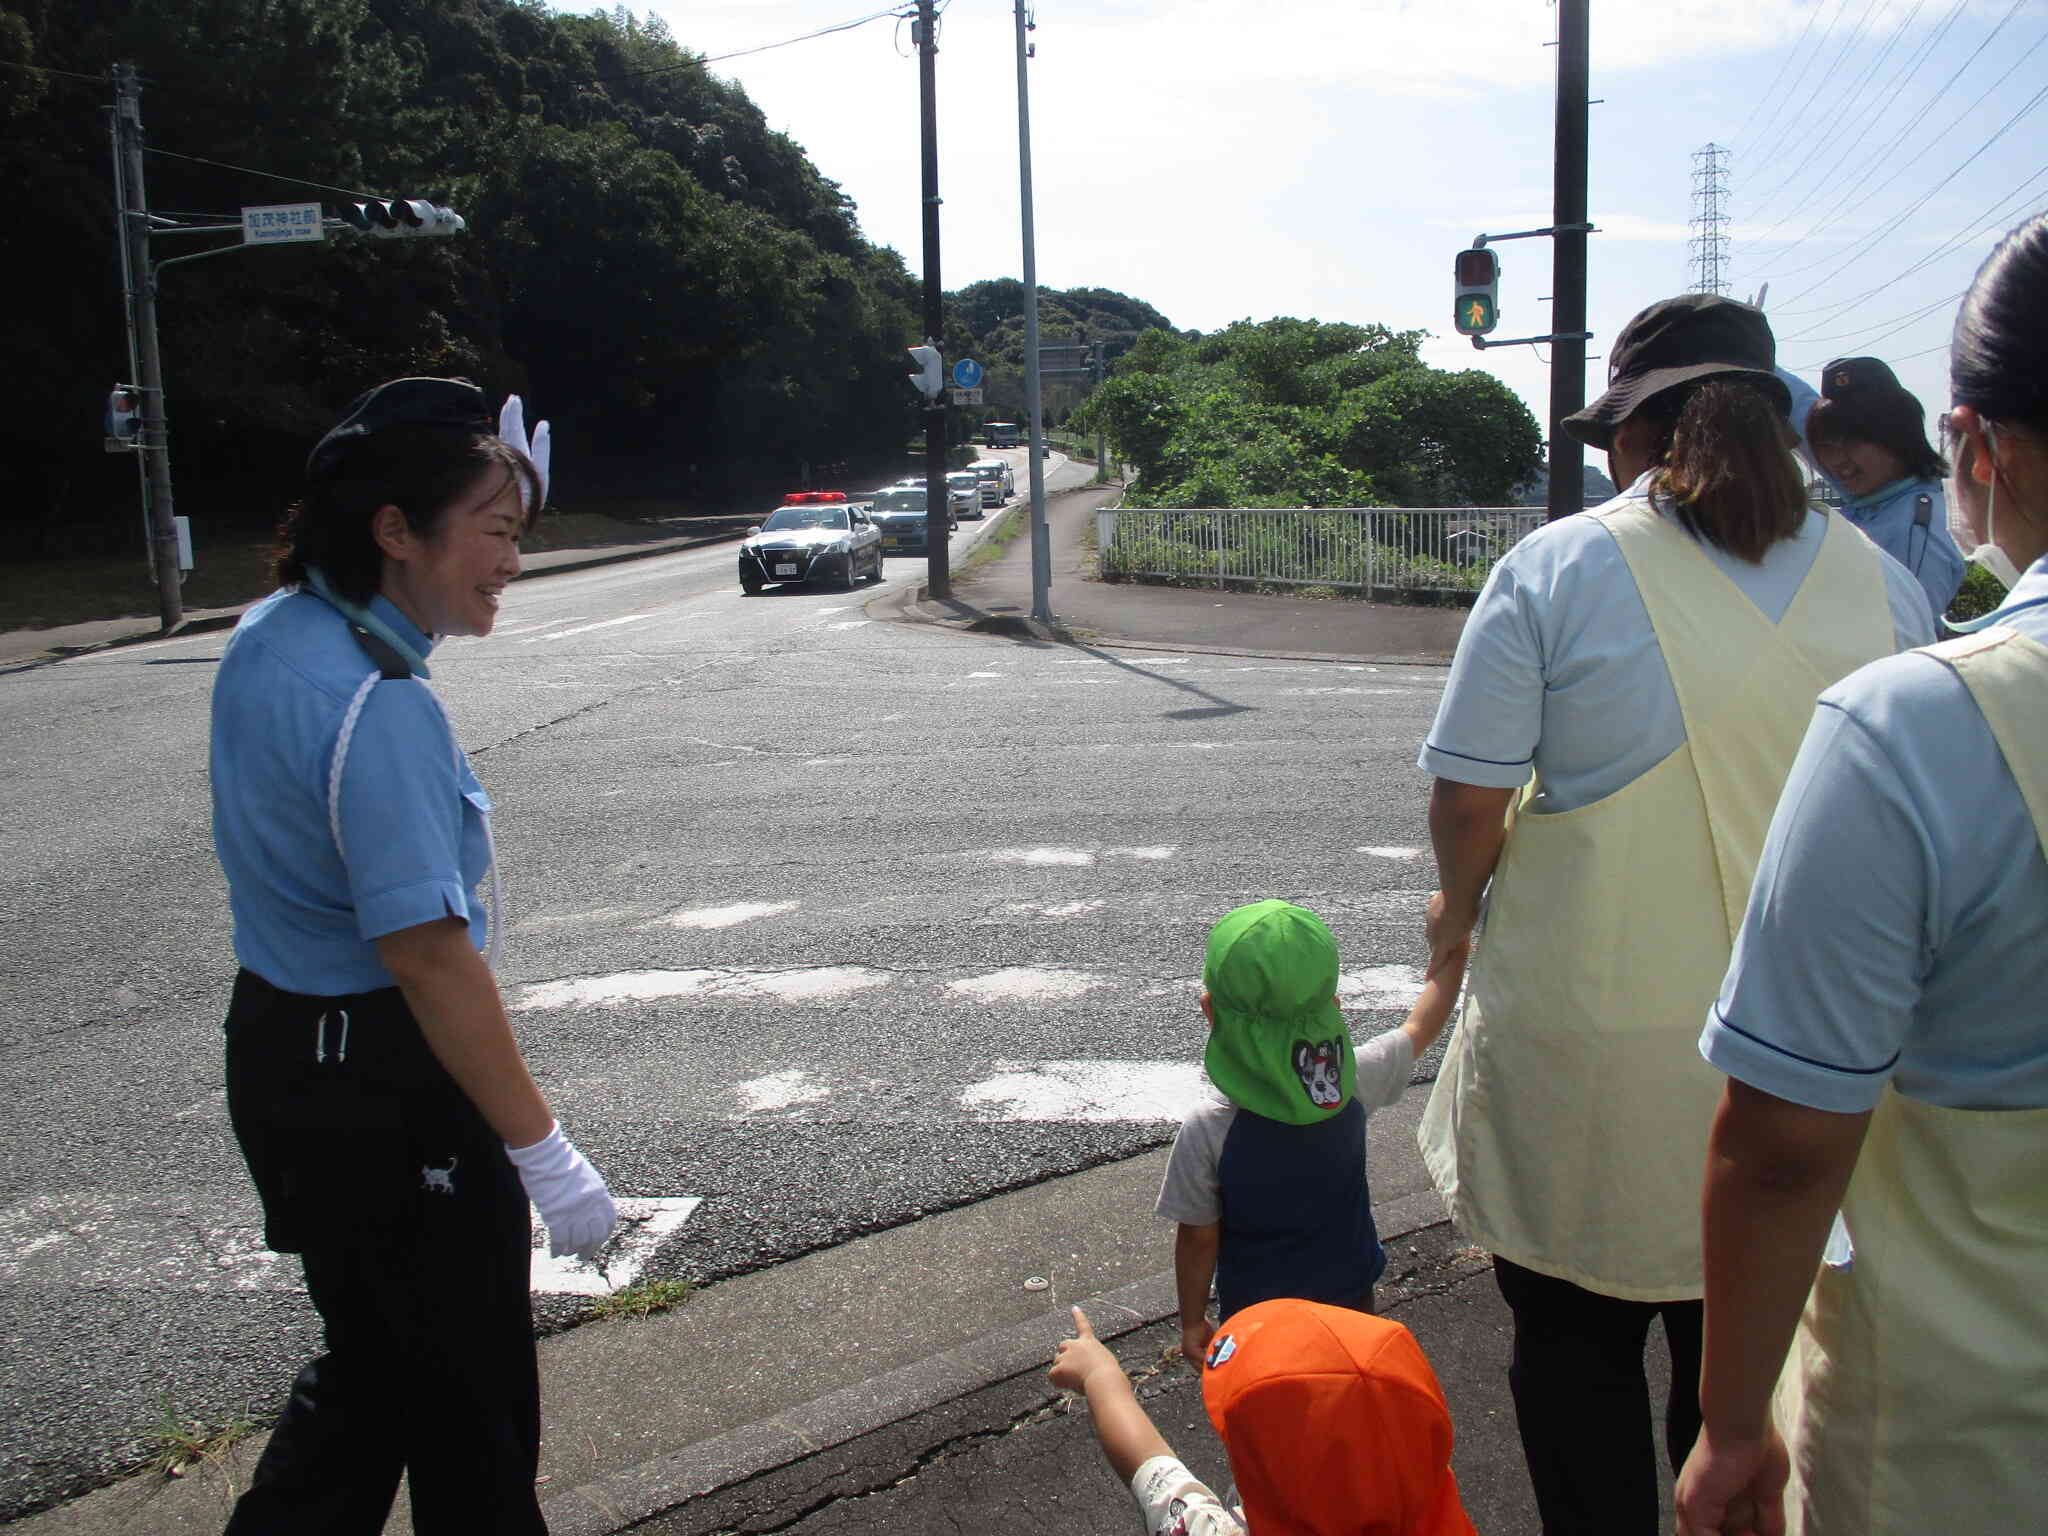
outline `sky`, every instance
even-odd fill
[[[1551,219],[1557,9],[1545,0],[1046,0],[1031,8],[1029,106],[1037,278],[1042,287],[1106,287],[1148,302],[1185,330],[1284,316],[1430,330],[1426,362],[1495,373],[1546,419],[1549,347],[1475,348],[1451,329],[1452,257],[1478,234],[1546,227]],[[1690,255],[1697,151],[1726,150],[1724,290],[1745,299],[1764,289],[1782,363],[1815,383],[1826,360],[1851,353],[1884,357],[1931,414],[1947,406],[1947,341],[1960,295],[2001,232],[2048,206],[2048,0],[1604,0],[1591,6],[1589,399],[1606,386],[1606,346],[1636,310],[1699,284]],[[906,24],[893,18],[721,61],[880,11],[881,0],[645,0],[632,10],[664,19],[678,43],[710,58],[853,199],[863,232],[921,272],[918,64]],[[948,0],[941,11],[937,84],[943,286],[1023,274],[1016,41],[1013,0]],[[1502,243],[1499,337],[1547,331],[1551,240]]]

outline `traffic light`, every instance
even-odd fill
[[[924,394],[928,401],[936,400],[944,385],[944,373],[941,353],[935,346],[924,345],[907,348],[919,371],[908,375],[911,382]]]
[[[104,445],[107,452],[122,452],[140,446],[140,426],[141,408],[139,391],[121,384],[109,392],[105,413]]]
[[[466,221],[451,209],[427,201],[414,199],[373,199],[338,205],[337,213],[343,223],[357,232],[378,238],[401,238],[453,236],[466,229]]]
[[[1498,300],[1499,262],[1494,250],[1483,247],[1473,247],[1458,252],[1454,262],[1455,295],[1454,302],[1454,323],[1457,333],[1474,336],[1488,334],[1498,325]]]

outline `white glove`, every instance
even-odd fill
[[[570,1254],[586,1258],[592,1255],[610,1235],[616,1222],[616,1207],[603,1179],[556,1123],[544,1138],[528,1147],[506,1149],[520,1176],[524,1189],[548,1228],[551,1255],[558,1258]]]

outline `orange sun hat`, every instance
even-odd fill
[[[1258,1536],[1476,1536],[1449,1466],[1454,1434],[1441,1386],[1413,1336],[1400,1323],[1347,1309],[1283,1298],[1246,1307],[1220,1325],[1202,1376],[1205,1409],[1226,1448],[1249,1528]]]

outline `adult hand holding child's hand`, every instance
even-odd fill
[[[1069,1391],[1085,1391],[1087,1380],[1096,1371],[1105,1368],[1122,1375],[1121,1369],[1112,1353],[1097,1338],[1088,1319],[1078,1306],[1071,1309],[1078,1337],[1062,1341],[1056,1347],[1055,1358],[1048,1374],[1054,1386]]]

